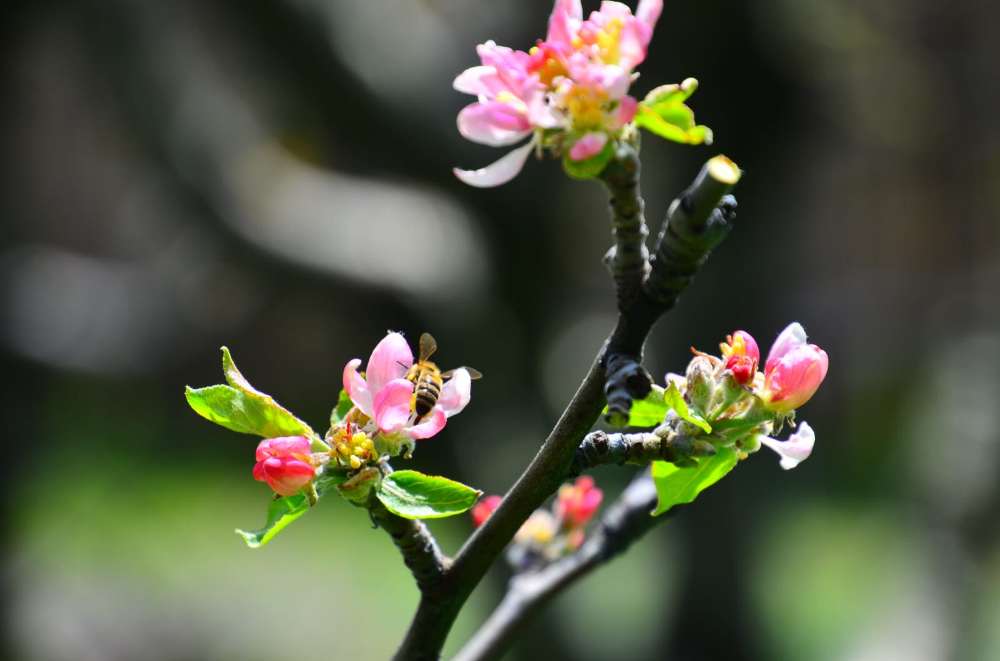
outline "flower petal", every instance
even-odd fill
[[[471,399],[471,376],[465,368],[455,370],[452,378],[447,381],[442,388],[436,405],[445,413],[446,417],[450,417],[462,411]]]
[[[508,103],[492,101],[481,101],[464,107],[457,116],[458,129],[462,136],[474,142],[491,146],[506,146],[516,143],[531,133],[531,126],[528,121],[526,111]]]
[[[474,66],[464,71],[458,75],[453,83],[454,89],[460,92],[471,94],[476,96],[485,95],[492,97],[504,88],[498,79],[496,69],[491,66]]]
[[[308,454],[311,450],[311,443],[306,437],[301,436],[278,437],[262,440],[259,444],[256,451],[256,461],[262,461],[271,457],[285,457],[295,454]]]
[[[601,132],[591,132],[586,134],[574,143],[569,152],[569,159],[575,161],[582,161],[601,153],[605,146],[608,140],[608,134]]]
[[[510,181],[520,172],[534,147],[534,140],[512,151],[490,165],[480,169],[472,171],[455,168],[453,171],[457,178],[469,185],[482,188],[498,186]]]
[[[809,424],[803,421],[799,425],[797,432],[784,442],[764,435],[759,436],[758,440],[781,456],[780,464],[783,469],[788,470],[796,466],[810,456],[815,442],[815,435]]]
[[[773,344],[769,352],[764,371],[769,372],[773,369],[772,365],[776,365],[781,359],[794,348],[806,344],[807,336],[802,326],[797,322],[793,322],[786,327],[779,335]]]
[[[368,362],[366,377],[369,390],[377,396],[384,386],[391,381],[403,378],[413,363],[413,357],[411,349],[403,336],[399,333],[390,333],[381,340],[374,350]]]
[[[427,417],[426,417],[418,424],[403,430],[404,433],[411,438],[419,440],[431,437],[438,433],[446,424],[447,417],[443,411],[436,406]]]
[[[661,14],[663,7],[663,0],[640,0],[635,13],[635,17],[653,29]]]
[[[374,420],[381,431],[388,434],[398,431],[404,427],[411,414],[411,398],[413,391],[413,384],[405,379],[397,379],[390,382],[380,389],[374,400]]]
[[[343,375],[343,383],[344,389],[353,403],[363,413],[370,418],[374,416],[373,400],[373,396],[365,379],[358,373],[357,369],[361,364],[361,359],[353,359],[346,365]]]
[[[582,6],[580,0],[557,0],[550,18],[546,40],[572,45],[573,40],[582,21]]]

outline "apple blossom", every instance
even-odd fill
[[[315,474],[315,469],[309,461],[311,446],[310,440],[303,436],[294,436],[290,437],[277,437],[261,441],[256,451],[256,464],[253,470],[254,479],[264,481],[280,496],[291,496],[296,494],[311,481]]]
[[[801,325],[796,322],[785,328],[772,346],[765,365],[763,386],[761,392],[761,398],[770,409],[782,413],[787,413],[801,406],[812,397],[825,377],[828,369],[828,355],[816,345],[806,343],[806,334]]]
[[[481,526],[486,520],[498,507],[502,500],[502,496],[496,495],[490,495],[483,499],[474,506],[471,511],[471,515],[475,528]]]
[[[594,478],[585,475],[578,478],[574,484],[563,485],[559,490],[553,509],[556,516],[561,522],[563,527],[572,528],[585,526],[594,514],[601,503],[603,495],[601,490],[595,487]]]
[[[443,385],[437,402],[429,414],[416,424],[411,402],[414,386],[405,376],[414,362],[410,347],[400,333],[389,333],[375,348],[368,362],[366,375],[362,375],[358,370],[362,361],[354,358],[345,367],[343,377],[344,388],[355,407],[370,420],[374,422],[375,429],[363,430],[384,435],[400,434],[410,439],[425,439],[437,434],[445,425],[448,418],[464,409],[471,397],[471,374],[463,368],[454,371],[453,376]]]
[[[493,146],[508,146],[530,136],[531,140],[487,167],[477,170],[453,170],[460,180],[476,187],[490,187],[504,184],[519,173],[531,152],[553,147],[571,162],[586,161],[608,153],[608,141],[620,139],[637,114],[638,101],[627,93],[634,77],[632,69],[644,60],[654,27],[662,10],[662,0],[640,0],[635,17],[625,4],[606,1],[584,21],[580,0],[557,0],[550,18],[547,36],[527,53],[497,46],[492,40],[476,47],[482,64],[463,71],[454,82],[455,90],[476,95],[479,99],[459,112],[457,122],[460,133],[469,140]]]
[[[727,344],[721,346],[726,359],[725,368],[732,372],[737,382],[744,385],[752,381],[757,373],[760,357],[758,346],[753,337],[745,331],[739,330],[727,338]]]

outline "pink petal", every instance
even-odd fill
[[[454,89],[460,92],[471,94],[478,96],[485,95],[492,97],[498,92],[504,89],[498,78],[496,70],[490,66],[477,66],[467,69],[457,76],[453,84]]]
[[[620,128],[633,121],[637,111],[637,101],[633,96],[626,95],[621,98],[618,106],[611,114],[611,123],[610,128],[615,129]]]
[[[603,66],[591,66],[587,73],[588,78],[593,81],[608,93],[612,99],[619,99],[623,97],[629,89],[631,82],[631,76],[627,70],[621,66],[615,65],[605,65]]]
[[[411,398],[413,390],[413,384],[405,379],[397,379],[386,384],[377,394],[374,401],[374,419],[378,427],[382,432],[391,433],[398,431],[404,427],[410,416],[411,410]]]
[[[809,425],[804,421],[799,424],[798,431],[786,441],[781,441],[765,436],[758,437],[759,441],[781,456],[780,464],[783,469],[788,470],[796,466],[810,456],[815,442],[815,434]]]
[[[583,14],[580,0],[557,0],[550,18],[546,40],[573,45],[571,44],[581,23]]]
[[[814,345],[794,347],[765,373],[765,389],[771,394],[768,405],[771,409],[784,412],[793,410],[804,404],[813,396],[826,375],[828,368],[828,357],[826,353]]]
[[[443,411],[439,408],[435,407],[428,416],[421,421],[421,423],[403,430],[405,434],[411,438],[419,440],[431,437],[438,433],[446,424],[447,417]]]
[[[388,382],[403,378],[413,363],[413,356],[410,348],[404,337],[399,333],[389,333],[375,348],[368,362],[366,376],[369,390],[377,395]]]
[[[796,347],[801,346],[806,344],[807,336],[802,326],[797,322],[793,322],[786,327],[780,334],[770,349],[765,367],[765,371],[769,372],[773,369],[772,365],[777,363],[786,354]]]
[[[457,119],[458,129],[462,136],[474,142],[494,146],[504,146],[516,143],[531,133],[531,128],[525,112],[511,104],[492,101],[481,101],[465,107],[460,112]]]
[[[640,0],[635,13],[636,18],[653,29],[661,14],[663,7],[663,0]]]
[[[608,134],[601,132],[592,132],[586,134],[575,142],[570,150],[569,155],[570,160],[577,161],[582,161],[597,155],[603,150],[608,140]]]
[[[462,411],[471,399],[471,378],[469,372],[463,368],[456,369],[451,379],[446,382],[442,388],[437,405],[445,413],[446,417],[450,417]]]
[[[369,418],[373,416],[373,403],[372,394],[365,379],[358,373],[357,369],[361,363],[361,359],[354,359],[349,362],[345,368],[343,376],[343,383],[344,389],[353,403]]]
[[[618,44],[619,60],[618,64],[629,71],[646,59],[648,45],[652,37],[652,28],[637,19],[630,18],[622,28]]]
[[[491,67],[495,70],[499,86],[520,98],[524,86],[530,77],[526,69],[531,57],[523,51],[516,51],[506,47],[499,47],[491,40],[477,47],[477,51],[484,66]]]
[[[548,91],[541,86],[537,85],[527,90],[524,97],[527,110],[526,118],[530,125],[535,128],[550,129],[560,127],[565,120],[546,102]]]
[[[605,25],[609,19],[616,18],[626,19],[633,17],[631,10],[627,5],[616,1],[604,0],[601,4],[599,11],[592,13],[590,20],[600,25]]]
[[[300,460],[287,458],[271,458],[260,463],[263,478],[274,491],[283,496],[291,496],[296,494],[315,476],[315,469],[307,463]]]
[[[533,149],[535,143],[532,141],[512,151],[490,165],[480,169],[472,171],[455,168],[453,171],[457,178],[469,185],[482,188],[498,186],[510,181],[520,172]]]
[[[256,451],[256,461],[262,461],[271,457],[286,457],[292,454],[308,454],[311,450],[311,443],[305,436],[291,436],[289,437],[277,437],[263,440],[259,444]]]

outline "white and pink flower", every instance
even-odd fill
[[[253,470],[253,475],[256,480],[266,482],[280,496],[291,496],[298,493],[315,477],[315,469],[310,461],[311,444],[308,438],[300,435],[290,437],[277,437],[261,441],[256,451],[256,463]]]
[[[816,345],[806,343],[807,337],[802,325],[793,322],[782,331],[771,348],[765,365],[764,380],[761,397],[767,407],[781,413],[787,413],[801,406],[811,398],[827,374],[828,368],[828,355]]]
[[[413,383],[405,378],[414,361],[411,349],[400,333],[389,333],[376,347],[371,355],[364,376],[358,370],[362,362],[359,358],[351,360],[345,368],[343,375],[344,388],[354,405],[373,422],[383,437],[399,434],[412,439],[425,439],[437,434],[445,425],[448,418],[464,409],[471,397],[471,376],[465,368],[455,370],[453,375],[442,387],[440,396],[432,411],[417,423],[412,408]]]
[[[464,71],[453,83],[456,90],[478,96],[478,101],[464,108],[457,117],[460,134],[473,141],[494,146],[508,146],[530,136],[530,140],[489,166],[475,171],[455,169],[456,176],[464,182],[477,187],[492,187],[508,182],[521,171],[531,151],[557,145],[571,161],[583,161],[601,154],[610,139],[617,139],[635,117],[638,101],[627,94],[634,76],[631,70],[645,59],[653,29],[662,9],[662,0],[640,0],[635,17],[625,4],[606,1],[584,21],[580,0],[558,0],[550,18],[547,38],[526,53],[487,42],[476,49],[483,64]]]

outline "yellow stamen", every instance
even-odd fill
[[[353,469],[357,469],[360,468],[362,461],[356,456],[351,454],[350,459],[350,464]]]

